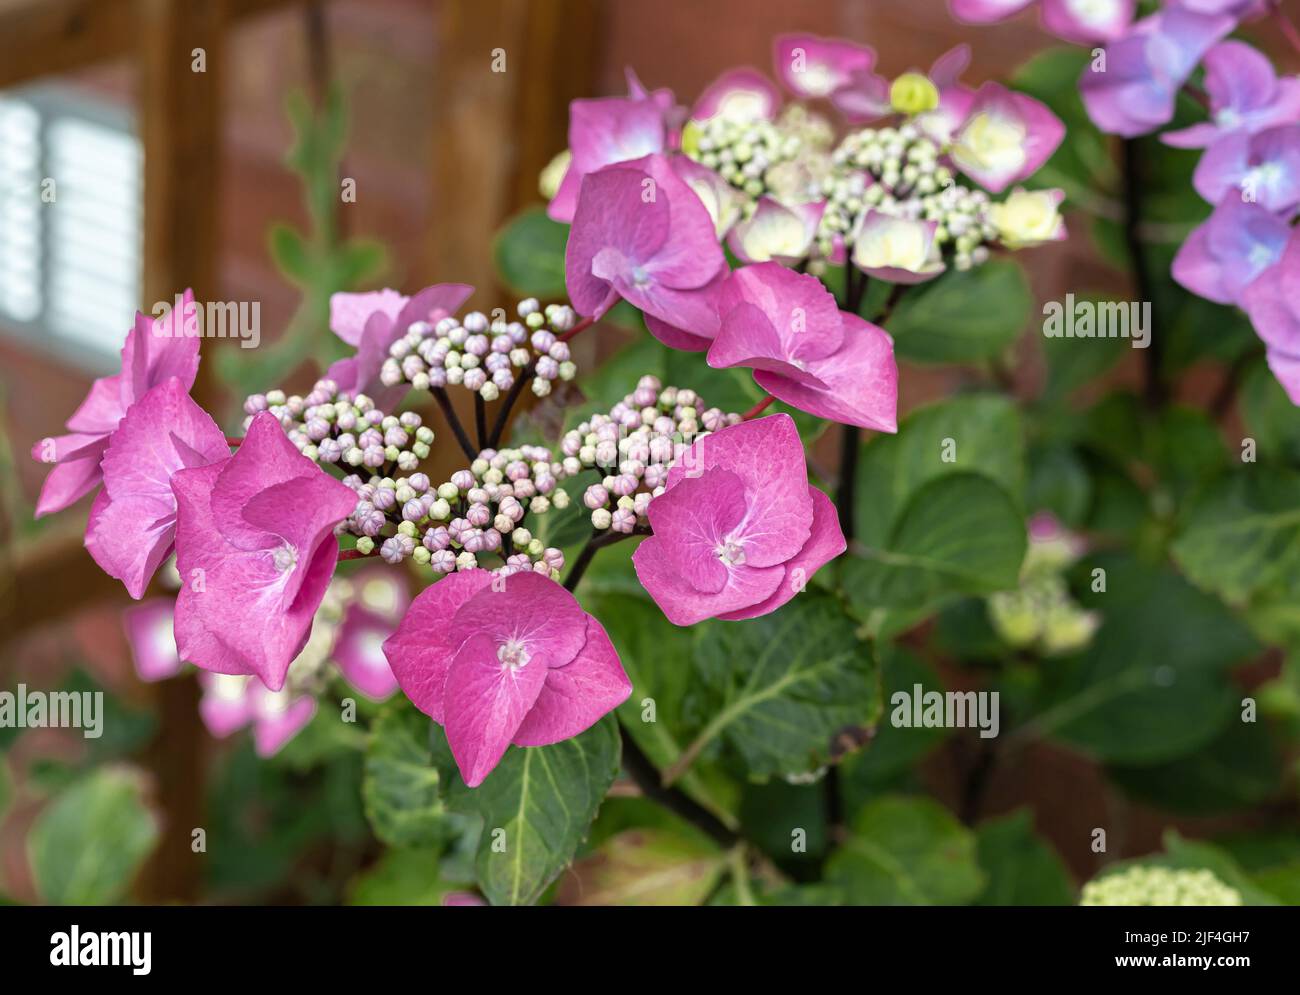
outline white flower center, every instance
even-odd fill
[[[531,658],[523,643],[512,638],[498,647],[497,656],[504,668],[508,668],[512,671],[518,671],[526,665]]]
[[[276,569],[282,573],[290,570],[297,564],[297,553],[295,549],[286,544],[274,551],[273,556],[273,562]]]
[[[745,555],[743,545],[731,538],[727,538],[715,548],[715,553],[722,562],[729,566],[738,566],[745,563]]]

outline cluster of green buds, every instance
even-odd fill
[[[739,422],[742,416],[707,407],[695,391],[663,386],[657,377],[646,375],[639,380],[637,388],[605,414],[598,414],[564,435],[560,445],[566,464],[572,459],[579,471],[595,469],[602,474],[601,480],[586,487],[582,501],[591,514],[592,527],[598,531],[610,530],[628,534],[647,526],[646,512],[652,498],[663,492],[669,470],[691,444],[709,433]]]
[[[1083,552],[1082,544],[1074,537],[1063,531],[1051,516],[1041,515],[1031,521],[1028,546],[1017,590],[994,593],[987,600],[990,621],[1001,639],[1016,649],[1031,649],[1048,656],[1073,652],[1089,644],[1099,624],[1099,616],[1080,607],[1071,596],[1063,573]]]
[[[269,411],[279,419],[288,437],[305,457],[319,463],[382,471],[387,468],[408,472],[414,471],[420,461],[428,457],[434,438],[434,431],[423,424],[420,414],[409,410],[396,417],[379,410],[368,396],[361,394],[354,397],[339,392],[333,379],[320,379],[307,396],[287,395],[280,389],[249,396],[244,403],[244,430],[258,412]]]
[[[745,196],[744,216],[749,217],[760,197],[768,196],[785,203],[816,200],[820,195],[820,185],[830,165],[827,153],[834,136],[829,122],[798,104],[790,104],[776,120],[738,120],[721,114],[702,121],[689,121],[683,131],[682,150],[686,155],[715,172]]]
[[[355,474],[343,479],[358,495],[357,508],[341,529],[357,536],[356,548],[363,556],[377,551],[386,562],[395,564],[409,559],[438,573],[489,567],[506,574],[530,569],[557,579],[564,564],[564,553],[533,536],[525,519],[568,507],[569,495],[558,483],[581,469],[576,460],[553,461],[548,448],[527,445],[516,449],[485,450],[466,468],[453,473],[449,480],[435,486],[424,473],[395,478],[374,476],[365,481]]]
[[[988,260],[990,244],[998,241],[999,231],[990,216],[993,203],[986,191],[958,184],[954,170],[942,160],[946,149],[911,122],[896,127],[866,128],[849,133],[831,154],[831,171],[823,181],[822,194],[827,203],[818,232],[817,247],[822,257],[831,257],[841,245],[849,247],[860,218],[869,210],[900,218],[936,222],[935,244],[957,270],[966,270]]]
[[[539,397],[548,396],[555,380],[571,381],[577,372],[567,343],[562,337],[579,322],[576,313],[567,305],[550,304],[543,308],[535,298],[521,300],[516,309],[517,320],[507,320],[506,310],[498,307],[490,317],[479,311],[470,312],[460,319],[448,316],[435,323],[413,322],[405,335],[392,344],[380,372],[380,380],[386,387],[408,382],[416,390],[427,391],[458,385],[476,393],[485,401],[492,401],[513,388],[518,378],[531,376],[531,391]]]
[[[1180,869],[1137,865],[1119,872],[1107,874],[1083,886],[1080,906],[1240,906],[1244,903],[1241,894],[1221,881],[1208,869]]]

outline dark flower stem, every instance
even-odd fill
[[[430,391],[441,409],[465,455],[472,461],[477,458],[478,453],[462,425],[446,392],[445,388],[435,388]]]
[[[486,424],[486,411],[485,402],[481,394],[475,391],[475,421],[477,438],[480,450],[487,448],[488,436]]]
[[[228,446],[233,448],[237,448],[241,445],[243,440],[242,438],[226,437],[225,441]]]
[[[660,772],[636,743],[620,721],[619,726],[622,745],[622,762],[628,774],[644,795],[698,828],[724,847],[732,847],[740,841],[740,837],[712,813],[679,789],[665,786]],[[630,534],[609,532],[593,533],[570,569],[564,585],[570,592],[574,591],[599,550],[635,535],[647,535],[649,530],[639,529]]]
[[[574,592],[597,552],[602,549],[634,536],[642,536],[650,534],[649,528],[638,527],[631,533],[623,533],[611,531],[593,532],[570,568],[563,586],[570,592]]]
[[[595,324],[595,317],[587,317],[576,324],[573,328],[557,337],[557,341],[564,342],[568,342],[580,333]]]
[[[1125,138],[1122,142],[1122,168],[1124,199],[1123,231],[1133,273],[1134,286],[1139,302],[1151,304],[1152,320],[1151,340],[1145,354],[1144,398],[1149,408],[1159,408],[1168,397],[1163,377],[1163,338],[1161,334],[1160,318],[1154,298],[1154,287],[1140,233],[1142,200],[1141,157],[1138,141]]]
[[[378,546],[376,549],[369,553],[363,553],[355,548],[341,551],[338,557],[339,561],[344,561],[372,557],[378,555]]]
[[[491,432],[487,439],[486,448],[495,449],[499,447],[505,430],[508,425],[511,412],[523,390],[534,374],[535,365],[531,363],[521,371],[510,390],[504,398]]]
[[[841,528],[848,543],[852,544],[854,527],[855,482],[861,438],[861,431],[857,426],[843,425],[841,429],[841,441],[839,467],[839,477],[835,501]],[[841,304],[841,309],[857,316],[870,279],[864,273],[860,273],[851,262],[846,262],[844,299]]]

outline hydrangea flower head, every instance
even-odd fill
[[[1244,903],[1241,894],[1218,879],[1210,870],[1138,866],[1114,873],[1109,873],[1083,885],[1080,906],[1239,906]]]
[[[1240,303],[1249,316],[1256,331],[1267,347],[1267,359],[1270,367],[1294,404],[1300,405],[1300,227],[1291,229],[1288,241],[1278,261],[1259,275],[1242,293]]]
[[[1219,139],[1204,152],[1195,170],[1193,182],[1196,189],[1210,204],[1216,204],[1232,193],[1244,200],[1252,201],[1275,213],[1288,212],[1300,204],[1300,124],[1290,124],[1250,134],[1239,131]]]
[[[186,386],[172,376],[135,402],[110,437],[101,465],[105,485],[93,503],[84,537],[87,550],[108,575],[122,580],[132,598],[139,599],[159,566],[173,549],[176,530],[176,499],[170,484],[172,475],[182,469],[201,466],[229,458],[230,452],[224,436],[211,417],[189,397]]]
[[[174,598],[158,596],[128,607],[122,613],[123,624],[132,653],[137,674],[142,681],[155,682],[175,676],[182,670],[182,662],[177,651],[173,630],[174,616]]]
[[[1136,0],[1042,0],[1041,19],[1044,29],[1063,40],[1083,44],[1112,40],[1122,34],[1131,22],[1135,12]],[[1035,0],[950,0],[950,8],[957,19],[968,23],[985,24],[1003,20],[1028,7]]]
[[[379,408],[389,410],[399,402],[409,388],[404,382],[389,386],[381,379],[381,372],[395,342],[403,337],[416,321],[432,324],[456,311],[473,294],[473,287],[461,284],[439,284],[425,288],[409,298],[388,289],[362,294],[338,293],[331,296],[331,328],[338,336],[357,350],[354,356],[340,360],[330,366],[326,376],[336,384],[338,391],[354,395],[363,394],[373,399]]]
[[[385,700],[397,690],[398,685],[383,651],[383,643],[395,631],[410,601],[406,585],[389,570],[376,568],[360,572],[352,578],[353,597],[347,604],[332,655],[348,682],[366,697],[378,701]]]
[[[312,720],[317,710],[317,701],[309,695],[296,695],[287,689],[273,691],[246,676],[212,673],[199,675],[203,692],[199,705],[200,716],[210,733],[222,739],[251,724],[255,751],[261,757],[270,757],[277,753]]]
[[[1016,250],[1065,239],[1067,235],[1066,226],[1058,210],[1064,198],[1064,192],[1058,189],[1031,191],[1017,187],[1005,200],[991,204],[988,211],[989,218],[997,230],[1000,241],[1009,248]]]
[[[1080,82],[1080,93],[1090,118],[1101,131],[1132,138],[1156,130],[1173,119],[1177,94],[1205,53],[1234,28],[1232,17],[1201,14],[1175,7],[1168,7],[1136,23],[1125,35],[1106,46],[1104,69],[1088,66]]]
[[[1029,96],[1011,91],[996,82],[986,82],[976,93],[966,119],[953,135],[951,154],[954,163],[966,174],[992,192],[999,193],[1012,184],[1023,180],[1038,170],[1057,149],[1066,134],[1064,124],[1044,104]]]
[[[781,94],[775,85],[763,74],[750,68],[739,68],[725,72],[702,92],[690,112],[690,122],[703,122],[719,117],[740,123],[774,120],[782,102]]]
[[[173,307],[156,319],[138,312],[121,351],[120,373],[95,380],[83,402],[65,424],[71,433],[40,441],[30,450],[33,460],[54,464],[43,486],[35,511],[38,518],[64,509],[92,491],[102,480],[100,465],[110,434],[116,429],[132,405],[155,386],[175,376],[186,391],[192,389],[199,363],[198,320],[192,290],[185,290],[179,309]]]
[[[1229,40],[1215,45],[1204,56],[1204,88],[1209,101],[1210,120],[1162,135],[1162,140],[1171,145],[1189,148],[1206,147],[1225,136],[1239,133],[1252,134],[1263,129],[1300,121],[1300,76],[1278,77],[1270,60],[1255,48],[1241,41]]]
[[[941,274],[945,269],[935,238],[938,221],[899,217],[875,210],[868,210],[862,216],[853,239],[852,262],[869,276],[900,284],[913,284],[927,281]]]
[[[480,569],[451,574],[421,593],[383,649],[403,691],[420,710],[445,727],[449,745],[467,786],[481,785],[512,743],[523,747],[548,745],[580,734],[627,698],[632,689],[606,632],[561,585],[534,572],[524,571],[502,577]]]
[[[289,442],[275,416],[265,411],[254,418],[236,455],[205,466],[179,470],[171,479],[177,502],[177,567],[183,582],[176,606],[176,640],[182,658],[216,673],[256,675],[271,691],[282,688],[289,665],[307,641],[315,614],[331,578],[339,552],[333,529],[353,512],[358,499],[351,489],[324,473]]]
[[[776,263],[761,263],[734,271],[725,281],[719,295],[720,330],[709,351],[708,362],[713,367],[749,366],[758,385],[781,400],[820,417],[885,432],[896,432],[897,374],[891,339],[881,328],[839,310],[833,297],[816,277],[797,273]]]
[[[870,72],[876,61],[876,52],[869,47],[837,39],[827,39],[805,34],[788,34],[776,37],[774,44],[774,62],[781,81],[790,92],[805,98],[827,98],[837,91],[851,84],[856,73]]]
[[[583,177],[609,165],[665,152],[669,144],[669,126],[663,102],[645,92],[637,82],[633,96],[573,100],[570,105],[569,148],[573,158],[546,213],[554,220],[567,223],[573,220]],[[667,104],[671,106],[672,100],[669,92]]]
[[[714,301],[717,287],[727,270],[725,257],[717,241],[715,225],[706,207],[664,156],[655,155],[603,169],[584,178],[566,252],[566,285],[574,308],[583,315],[602,316],[621,296],[643,312],[652,334],[674,348],[703,350],[716,333],[717,317]]]
[[[779,414],[731,426],[703,437],[687,449],[669,472],[664,492],[650,502],[647,514],[654,531],[636,550],[632,559],[639,580],[671,622],[684,627],[712,617],[734,620],[752,618],[772,612],[795,596],[820,567],[844,551],[847,546],[831,500],[808,484],[802,445],[792,418]]]
[[[1288,223],[1259,204],[1244,201],[1237,191],[1230,191],[1207,220],[1188,236],[1176,255],[1172,267],[1172,275],[1177,282],[1197,295],[1222,304],[1236,304],[1247,286],[1280,258],[1290,232]]]

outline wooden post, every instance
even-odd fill
[[[144,277],[145,309],[191,287],[198,302],[212,301],[218,293],[217,260],[223,46],[224,0],[138,0],[140,91],[144,148]],[[145,901],[192,900],[199,894],[204,858],[191,851],[191,832],[203,824],[202,732],[198,718],[198,684],[192,674],[155,685],[159,731],[147,754],[166,819],[159,845],[137,883],[137,896]],[[193,392],[198,403],[211,410],[217,401],[213,351],[229,342],[205,338],[200,373]]]

